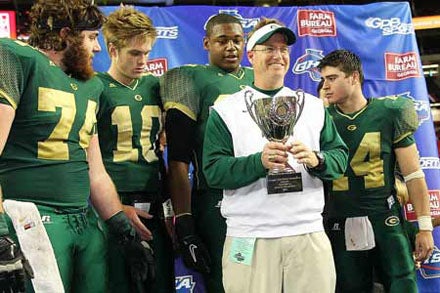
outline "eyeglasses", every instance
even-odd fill
[[[260,49],[254,49],[251,51],[259,51],[269,55],[273,55],[276,53],[280,52],[282,56],[283,55],[288,55],[290,52],[290,48],[288,47],[279,47],[265,46],[264,48]]]

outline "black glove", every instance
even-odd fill
[[[182,254],[185,265],[198,271],[205,274],[210,274],[210,258],[207,250],[205,246],[202,242],[200,238],[195,234],[193,217],[189,214],[185,214],[175,218],[175,227],[180,250],[181,254]]]
[[[147,241],[141,239],[137,234],[135,230],[130,223],[124,212],[121,211],[116,214],[106,221],[110,231],[116,238],[121,247],[125,258],[127,271],[131,278],[131,292],[147,292],[148,288],[145,288],[145,284],[151,285],[154,281],[155,275],[153,251]]]
[[[33,271],[29,263],[19,248],[12,239],[7,236],[0,236],[0,292],[25,292],[25,288],[27,280],[34,277]]]

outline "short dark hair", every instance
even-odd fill
[[[234,23],[239,24],[241,28],[242,24],[240,20],[232,15],[223,13],[221,13],[214,16],[209,19],[206,25],[206,36],[210,36],[212,33],[213,27],[220,24],[227,24]]]
[[[364,81],[364,76],[361,61],[359,57],[355,54],[347,50],[340,49],[333,51],[325,56],[320,62],[318,66],[319,71],[326,66],[336,67],[338,68],[347,75],[349,75],[357,71],[359,74],[359,80],[362,85]]]

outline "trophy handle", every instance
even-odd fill
[[[257,120],[256,116],[253,111],[254,97],[253,99],[254,95],[253,92],[251,90],[247,90],[244,94],[245,103],[247,108],[248,112],[253,120],[257,123]]]
[[[302,113],[304,107],[305,101],[305,94],[303,90],[301,89],[297,90],[296,89],[296,93],[298,97],[296,100],[296,104],[298,105],[298,111],[296,117],[297,118],[295,122],[296,125],[296,123],[300,117]]]

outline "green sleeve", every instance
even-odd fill
[[[330,115],[325,108],[325,120],[323,129],[321,130],[320,141],[321,152],[322,152],[325,158],[325,169],[321,171],[311,170],[310,171],[311,174],[320,178],[323,180],[333,180],[337,179],[343,175],[347,167],[348,157],[348,149],[346,145],[342,139],[337,131],[336,127]]]
[[[266,175],[266,171],[261,161],[261,152],[242,157],[234,157],[233,144],[231,135],[227,127],[217,112],[213,109],[209,116],[206,128],[203,155],[203,170],[209,186],[212,188],[225,189],[236,189],[248,185]]]

